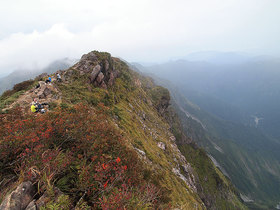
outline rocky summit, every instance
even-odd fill
[[[56,80],[56,74],[50,75],[52,79],[51,83],[46,84],[47,75],[41,75],[32,80],[20,83],[11,90],[4,92],[0,99],[0,194],[1,210],[40,209],[246,209],[232,184],[212,162],[204,150],[200,148],[184,134],[179,119],[170,103],[170,95],[168,90],[154,84],[153,80],[134,71],[124,62],[108,53],[93,51],[81,57],[80,61],[68,69],[56,71],[61,75],[61,81]],[[46,105],[44,114],[30,112],[31,102],[35,100]]]

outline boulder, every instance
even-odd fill
[[[48,204],[49,198],[49,197],[46,191],[36,202],[35,200],[35,204],[37,207],[37,209],[40,209],[46,205],[47,202]],[[55,198],[54,202],[57,202],[59,197],[64,194],[56,187],[54,187],[54,198]]]
[[[52,94],[52,90],[56,90],[55,89],[52,85],[47,85],[45,82],[41,81],[39,83],[40,86],[36,89],[35,88],[34,93],[37,95],[34,97],[38,97],[40,99],[46,98],[48,96]]]
[[[101,67],[99,64],[95,66],[92,71],[90,77],[90,81],[93,83],[95,80],[97,76],[101,71]]]
[[[47,87],[46,87],[43,92],[43,93],[45,97],[51,94],[51,90]]]
[[[97,64],[98,59],[97,56],[93,53],[95,52],[91,52],[87,54],[85,54],[83,55],[80,60],[74,67],[74,68],[79,70],[85,73],[88,73],[92,70],[93,66]]]
[[[102,88],[107,89],[107,86],[105,82],[103,80],[100,86]]]
[[[37,207],[34,200],[30,202],[28,206],[27,206],[25,210],[37,210]]]
[[[162,142],[158,142],[157,146],[161,149],[164,150],[166,149],[166,145]]]
[[[34,187],[30,181],[28,181],[20,184],[11,194],[6,197],[0,206],[0,209],[3,210],[19,210],[26,209],[26,208],[33,199],[34,194],[35,196],[35,191]]]
[[[80,74],[80,75],[89,74],[89,83],[102,88],[106,88],[112,86],[114,82],[116,77],[118,76],[118,72],[114,69],[114,59],[111,58],[110,54],[106,53],[105,54],[94,51],[96,52],[91,52],[87,54],[83,55],[79,62],[73,66],[73,69],[79,70]]]
[[[39,88],[38,86],[39,89],[42,88],[46,87],[46,85],[45,81],[39,81]]]
[[[110,65],[108,61],[106,59],[105,63],[104,68],[106,72],[108,72],[110,67]]]
[[[89,52],[91,53],[84,54],[81,58],[80,62],[83,61],[93,61],[93,62],[98,60],[97,56],[93,53],[95,52]]]
[[[97,77],[96,80],[99,85],[103,80],[104,76],[105,75],[101,72],[100,72]]]
[[[111,86],[112,86],[115,80],[115,79],[118,75],[118,73],[116,72],[110,72],[109,77],[108,85]]]
[[[41,208],[47,203],[48,199],[47,193],[45,192],[39,199],[35,201],[35,204],[39,210]]]

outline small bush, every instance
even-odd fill
[[[89,104],[93,106],[97,106],[99,102],[100,101],[96,98],[94,97],[92,97],[87,100]]]
[[[28,81],[24,81],[15,85],[14,84],[13,90],[17,91],[26,90],[35,82],[32,80],[26,80]]]
[[[59,105],[55,102],[50,102],[49,105],[49,109],[52,110],[53,110]]]
[[[114,102],[112,94],[109,94],[107,92],[102,100],[102,102],[103,102],[105,106],[111,106]]]
[[[60,106],[62,109],[67,109],[69,107],[67,103],[61,103]]]

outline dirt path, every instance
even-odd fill
[[[37,88],[35,87],[27,91],[22,95],[14,102],[11,104],[6,108],[4,110],[10,109],[16,105],[18,105],[24,109],[24,110],[28,110],[26,109],[27,107],[30,109],[31,104],[34,100],[35,98],[40,104],[44,103],[59,102],[61,98],[61,95],[57,88],[56,88],[54,83],[51,83],[47,84],[43,81],[39,81],[39,83],[40,87]]]

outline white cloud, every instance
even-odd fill
[[[279,52],[278,42],[280,30],[278,26],[280,1],[274,0],[226,0],[174,0],[170,1],[164,0],[159,1],[153,0],[106,0],[102,1],[90,0],[28,0],[24,1],[18,0],[12,0],[1,3],[0,14],[0,72],[8,69],[40,67],[55,59],[66,57],[79,57],[84,53],[96,49],[110,52],[116,56],[120,56],[127,60],[158,61],[167,59],[176,56],[183,56],[189,52],[202,50],[243,51],[262,50],[266,52]]]

